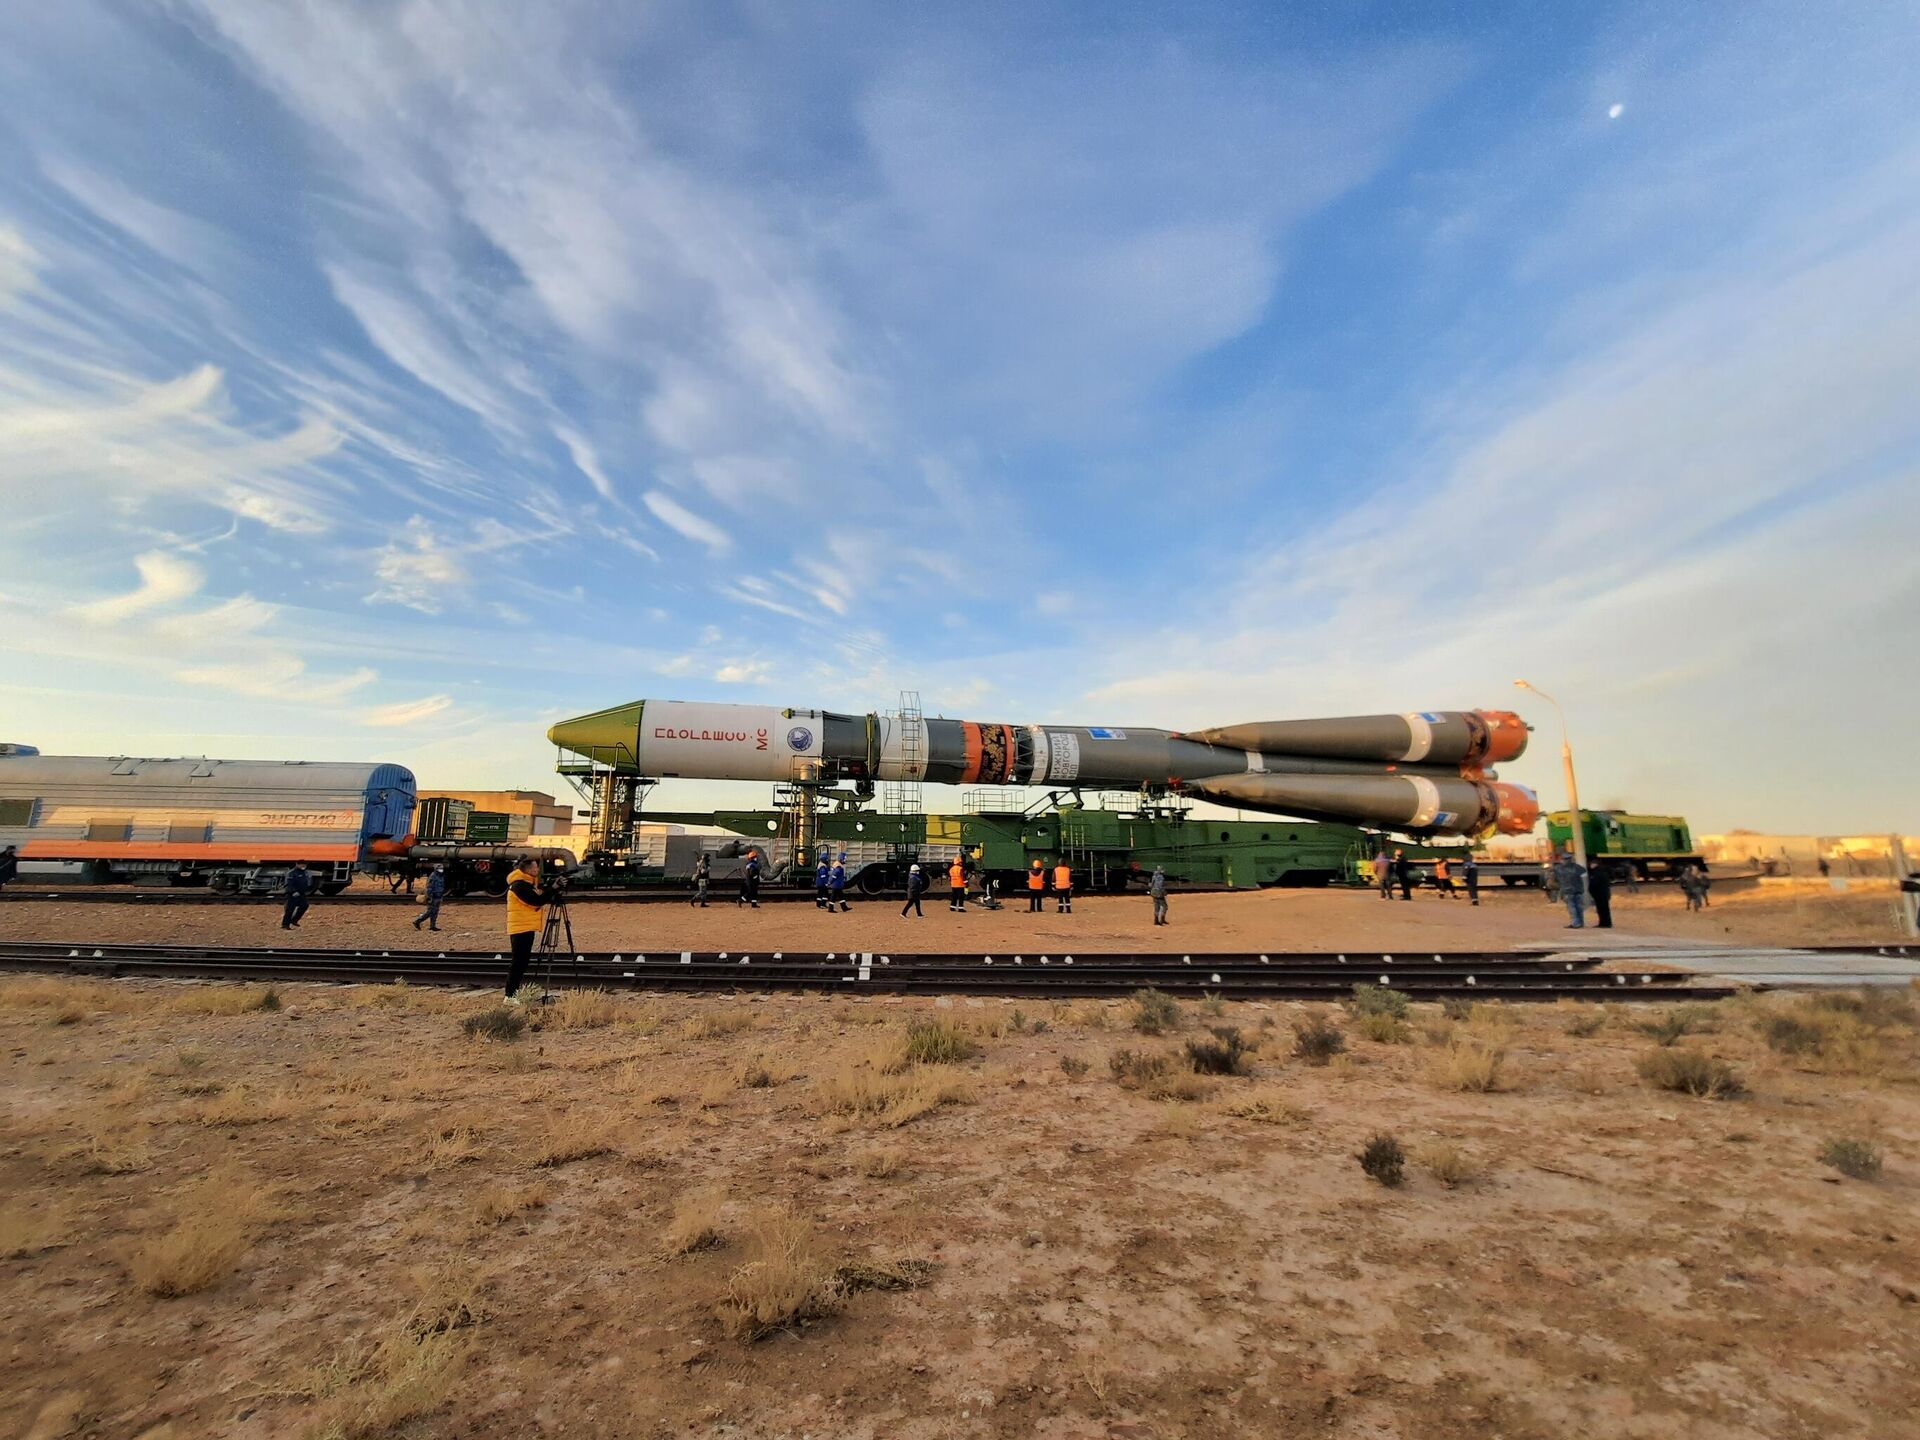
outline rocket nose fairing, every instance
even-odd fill
[[[1524,834],[1537,815],[1537,804],[1523,787],[1493,783],[1486,767],[1523,753],[1527,727],[1509,711],[1449,711],[1248,723],[1184,733],[1137,727],[1024,725],[697,702],[635,701],[557,723],[547,733],[554,744],[603,766],[643,776],[787,782],[798,779],[904,780],[954,784],[1178,789],[1235,805],[1289,815],[1429,832],[1470,834],[1493,828]]]

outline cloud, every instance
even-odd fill
[[[643,497],[643,503],[660,521],[683,536],[707,547],[716,555],[725,554],[733,547],[732,538],[719,526],[688,509],[663,492],[650,490]]]
[[[367,336],[388,360],[433,390],[507,431],[516,428],[511,407],[475,370],[472,362],[423,310],[378,283],[338,265],[329,265],[325,271],[337,299],[356,319]]]
[[[288,654],[259,655],[244,663],[218,664],[186,667],[176,672],[174,677],[187,684],[206,686],[248,696],[287,703],[328,704],[338,702],[377,679],[377,671],[363,666],[347,674],[322,678],[309,676],[305,662]]]
[[[80,618],[92,624],[113,624],[155,608],[167,605],[197,593],[206,580],[202,568],[176,555],[161,551],[154,551],[137,556],[134,563],[141,579],[137,589],[124,594],[75,606],[71,612]]]
[[[242,254],[218,228],[146,197],[120,179],[68,159],[43,157],[39,167],[48,178],[92,213],[160,255],[190,269],[209,274],[242,263]]]
[[[403,727],[413,725],[442,714],[452,705],[452,697],[442,694],[411,701],[391,704],[371,709],[363,717],[364,723],[378,727]]]
[[[769,678],[771,671],[769,664],[756,660],[740,660],[726,663],[713,672],[712,678],[716,683],[731,684],[760,684]]]
[[[374,568],[379,585],[366,597],[368,601],[399,604],[431,615],[439,612],[449,591],[463,589],[470,580],[464,559],[457,550],[447,545],[424,518],[416,515],[408,521],[404,537],[388,544],[379,554]]]
[[[618,498],[613,484],[602,469],[597,455],[590,443],[576,431],[565,425],[554,426],[554,432],[567,450],[574,465],[587,477],[601,497],[611,503],[617,503]]]

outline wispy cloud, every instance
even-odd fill
[[[683,536],[705,546],[716,554],[724,554],[732,548],[732,538],[724,529],[702,516],[697,514],[663,492],[650,490],[643,497],[643,503],[662,523]]]
[[[440,716],[452,706],[453,702],[450,696],[442,694],[376,707],[368,711],[363,718],[365,724],[384,728],[412,726]]]
[[[205,575],[201,568],[177,555],[156,550],[139,556],[134,561],[140,577],[139,586],[130,592],[74,606],[73,613],[83,620],[97,624],[108,624],[124,620],[134,615],[184,599],[198,592],[204,583]]]

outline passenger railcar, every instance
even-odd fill
[[[304,860],[325,894],[344,888],[357,866],[406,849],[415,801],[415,776],[399,765],[299,762],[44,756],[20,753],[26,747],[0,747],[0,849],[13,846],[24,870],[67,870],[93,880],[163,878],[177,884],[208,884],[217,890],[274,889],[295,861]]]

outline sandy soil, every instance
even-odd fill
[[[508,1436],[1187,1437],[1909,1437],[1920,1402],[1920,1128],[1913,1012],[1864,1018],[1774,996],[1691,1008],[1683,1041],[1737,1065],[1749,1093],[1717,1101],[1652,1090],[1635,1075],[1652,1013],[1492,1005],[1452,1022],[1421,1006],[1404,1044],[1350,1038],[1349,1053],[1318,1069],[1288,1055],[1296,1006],[1236,1004],[1181,1026],[1229,1023],[1263,1039],[1251,1077],[1210,1079],[1191,1100],[1152,1100],[1109,1077],[1112,1051],[1178,1045],[1130,1033],[1128,1006],[1084,1003],[1018,1019],[1003,1002],[604,996],[517,1043],[464,1039],[458,1023],[487,997],[403,988],[289,987],[277,1012],[235,986],[0,978],[0,1434],[52,1437]],[[914,1288],[852,1292],[756,1342],[728,1332],[725,1301],[784,1271],[758,1260],[749,1231],[772,1206],[805,1291],[838,1265],[928,1262],[887,1272]],[[1476,1174],[1449,1188],[1417,1157],[1397,1190],[1370,1182],[1355,1153],[1387,1127],[1413,1152],[1446,1141]],[[959,1022],[981,1047],[975,1058],[884,1075],[877,1067],[914,1016]],[[1461,1044],[1504,1052],[1502,1089],[1449,1090],[1428,1069]],[[930,1108],[900,1126],[831,1108],[859,1085],[904,1087]],[[1873,1136],[1887,1157],[1878,1180],[1845,1179],[1816,1158],[1832,1137]],[[662,1253],[676,1205],[697,1201],[719,1242],[684,1254]],[[1759,1036],[1780,1012],[1815,1028],[1819,1049],[1775,1055]],[[1276,897],[1273,912],[1345,914],[1345,897]],[[204,1289],[159,1297],[198,1253]]]
[[[1768,882],[1718,886],[1710,910],[1690,915],[1673,886],[1616,892],[1613,932],[1566,930],[1564,910],[1538,892],[1494,889],[1478,908],[1418,891],[1411,902],[1382,901],[1368,891],[1292,890],[1174,896],[1169,928],[1155,929],[1144,897],[1083,897],[1070,915],[1028,915],[1023,898],[997,912],[950,913],[943,898],[926,901],[924,917],[900,917],[898,901],[856,902],[850,914],[825,914],[807,903],[768,904],[755,912],[722,900],[703,911],[680,905],[625,905],[580,898],[571,903],[576,942],[582,948],[617,950],[973,951],[1000,953],[1088,950],[1309,951],[1421,949],[1502,949],[1531,942],[1600,944],[1664,938],[1707,943],[1797,944],[1898,941],[1891,887],[1835,893],[1812,882]],[[66,904],[36,901],[0,903],[0,938],[268,944],[282,935],[272,906]],[[402,902],[360,903],[317,901],[296,936],[301,946],[428,946],[434,937],[410,925],[416,911]],[[439,944],[454,949],[501,945],[501,901],[474,899],[444,906]]]

